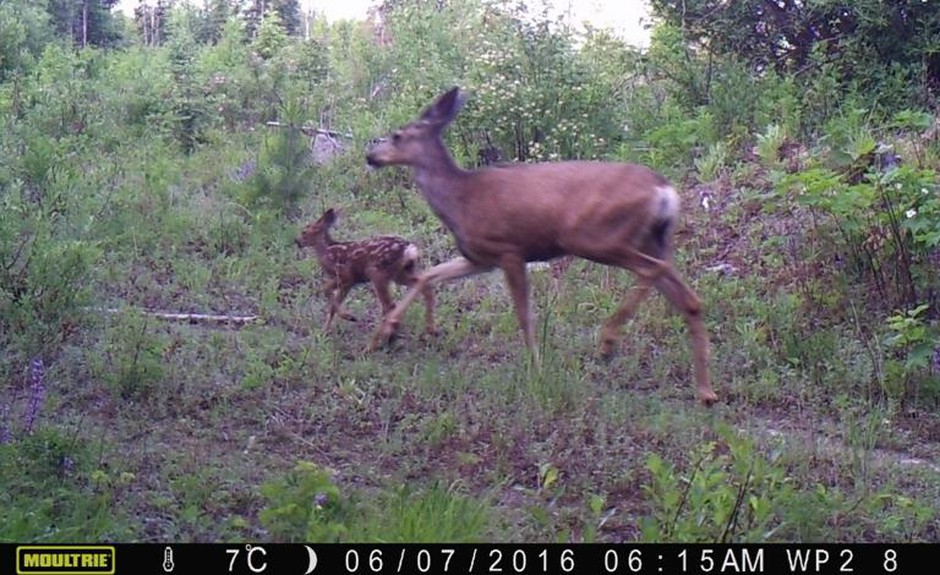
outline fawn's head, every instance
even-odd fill
[[[454,87],[443,94],[433,103],[425,109],[419,118],[394,131],[387,137],[378,142],[367,154],[366,160],[369,165],[376,167],[391,165],[417,165],[428,155],[428,145],[436,141],[440,142],[440,134],[459,112],[466,100],[465,95],[460,92],[458,87]]]
[[[320,218],[315,221],[310,223],[305,227],[297,238],[296,243],[298,247],[309,247],[315,244],[319,238],[325,238],[330,228],[337,220],[337,213],[332,207],[323,213]]]

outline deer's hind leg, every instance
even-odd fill
[[[598,354],[605,359],[611,357],[615,347],[620,340],[622,327],[632,316],[639,305],[648,297],[652,284],[652,280],[639,276],[635,287],[625,296],[615,313],[606,321],[601,330],[598,347]]]
[[[393,309],[393,303],[389,289],[389,284],[390,280],[386,275],[379,273],[373,273],[370,277],[371,284],[381,307],[382,319]]]
[[[694,373],[697,391],[700,401],[706,405],[710,405],[716,402],[718,398],[711,386],[708,370],[709,354],[709,342],[708,333],[704,324],[702,303],[697,294],[684,282],[675,269],[671,268],[657,279],[654,284],[657,290],[665,296],[683,315],[689,330],[693,353],[694,363]]]
[[[648,297],[652,287],[659,276],[671,269],[671,261],[649,255],[634,248],[628,246],[618,248],[616,255],[612,259],[614,264],[634,272],[637,277],[637,282],[634,288],[626,294],[615,312],[604,324],[601,330],[598,345],[598,352],[601,357],[608,358],[612,355],[615,347],[621,338],[621,330],[624,325],[633,315],[640,304]],[[658,255],[666,250],[658,249],[651,250]]]

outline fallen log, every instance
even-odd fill
[[[192,323],[207,322],[232,323],[244,324],[252,322],[259,319],[259,316],[253,315],[240,316],[236,315],[189,313],[181,313],[141,310],[134,310],[143,315],[167,320],[178,321],[187,321]],[[132,308],[92,308],[96,311],[107,313],[120,313]]]

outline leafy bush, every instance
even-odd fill
[[[114,325],[106,331],[105,336],[108,340],[107,351],[93,367],[97,374],[115,396],[127,401],[136,401],[145,400],[158,390],[164,376],[163,351],[165,344],[161,337],[153,333],[153,320],[133,310],[128,310],[116,316]]]
[[[904,312],[899,311],[887,318],[888,335],[883,343],[890,355],[885,365],[885,374],[890,383],[899,382],[901,391],[898,395],[909,393],[914,396],[923,395],[919,383],[926,382],[931,396],[940,399],[940,374],[932,375],[932,363],[936,350],[940,350],[940,337],[934,334],[925,320],[925,313],[929,307],[926,303]]]
[[[261,521],[277,540],[287,542],[303,541],[333,543],[346,540],[349,534],[352,506],[341,495],[339,488],[334,484],[331,472],[312,463],[301,461],[283,477],[269,481],[261,486],[261,495],[269,502],[260,514]]]
[[[52,30],[49,24],[49,18],[41,6],[28,0],[13,0],[0,3],[0,82],[9,76],[27,71],[41,52],[44,45],[52,40]]]
[[[73,333],[88,301],[88,279],[94,264],[100,256],[100,251],[93,242],[66,237],[64,232],[68,225],[67,217],[62,213],[64,198],[60,195],[48,196],[39,206],[21,193],[11,191],[0,197],[0,208],[7,217],[0,218],[0,345],[5,354],[22,358],[44,353]]]
[[[711,441],[705,444],[692,455],[685,470],[679,471],[676,465],[665,461],[655,453],[648,455],[646,467],[652,478],[644,487],[653,505],[652,514],[641,519],[642,540],[649,542],[758,542],[772,540],[786,521],[781,504],[792,499],[793,487],[784,468],[777,463],[775,453],[768,459],[757,452],[755,444],[726,430],[722,435],[723,446]]]
[[[5,486],[0,492],[0,541],[9,542],[15,541],[72,542],[78,541],[101,542],[124,540],[134,537],[128,518],[121,508],[123,495],[136,479],[131,472],[100,469],[95,462],[100,460],[100,447],[87,444],[77,438],[74,430],[68,433],[45,428],[30,435],[15,438],[8,442],[0,442],[0,485]]]

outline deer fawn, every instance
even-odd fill
[[[393,132],[367,154],[367,163],[376,167],[391,165],[410,166],[419,188],[435,214],[450,229],[463,256],[427,269],[380,325],[372,341],[373,350],[393,335],[401,317],[418,292],[435,283],[481,273],[499,267],[504,273],[524,339],[537,365],[539,361],[533,328],[526,263],[570,255],[631,270],[637,275],[637,285],[602,327],[598,352],[608,357],[620,338],[620,329],[654,287],[682,312],[691,335],[698,398],[707,406],[717,401],[708,375],[709,343],[700,299],[674,269],[672,237],[679,215],[679,195],[664,177],[645,166],[623,163],[576,161],[512,165],[467,171],[458,167],[442,142],[441,133],[462,108],[465,98],[456,87],[441,95],[418,119]]]
[[[389,292],[389,283],[393,281],[403,286],[416,287],[424,296],[426,306],[425,321],[425,331],[429,334],[434,333],[433,310],[433,297],[430,285],[417,286],[420,252],[416,245],[398,237],[384,236],[349,242],[336,242],[328,232],[338,218],[336,212],[332,208],[325,211],[319,219],[307,225],[296,240],[298,247],[313,247],[322,270],[327,279],[325,290],[330,299],[325,329],[330,330],[335,315],[355,322],[355,317],[342,309],[342,304],[352,287],[358,284],[370,282],[381,305],[383,317],[392,309],[392,302]]]

